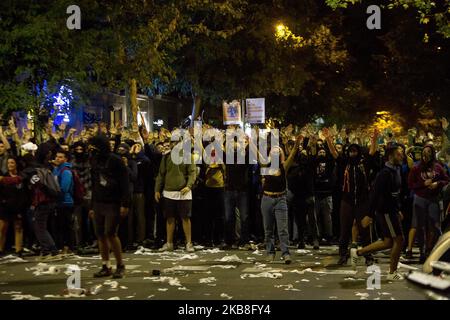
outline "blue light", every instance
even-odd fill
[[[61,86],[58,93],[54,98],[53,109],[50,113],[58,112],[54,120],[55,125],[59,125],[63,122],[67,123],[70,122],[70,113],[71,109],[70,105],[72,98],[73,100],[72,94],[72,90],[64,86]]]

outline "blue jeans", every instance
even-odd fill
[[[247,192],[243,191],[231,191],[227,190],[225,193],[225,242],[228,244],[232,244],[235,239],[235,222],[236,224],[235,208],[238,208],[240,216],[241,230],[241,236],[240,241],[243,245],[249,241],[248,220],[248,197]]]
[[[276,221],[282,256],[288,255],[289,251],[288,246],[289,242],[288,221],[288,210],[286,196],[274,198],[263,195],[261,203],[261,210],[263,218],[267,254],[275,254],[275,239],[274,235],[275,221]]]
[[[35,208],[33,218],[33,224],[36,237],[40,243],[41,249],[41,253],[44,255],[52,253],[53,254],[57,254],[58,252],[54,241],[47,228],[47,225],[49,216],[55,212],[55,204],[50,204],[48,205],[41,205]]]

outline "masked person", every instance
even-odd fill
[[[331,214],[333,209],[333,203],[332,194],[336,180],[335,163],[334,159],[328,156],[326,149],[322,147],[317,149],[317,155],[314,161],[313,176],[314,174],[314,196],[315,208],[319,229],[325,244],[329,245],[333,237],[332,222],[332,218]]]
[[[83,184],[85,192],[83,202],[75,205],[74,213],[76,236],[76,244],[79,246],[93,245],[95,237],[93,225],[88,216],[92,194],[91,167],[87,147],[83,142],[79,141],[73,144],[73,151],[72,168],[78,175],[82,184]]]
[[[340,223],[339,258],[338,265],[342,265],[346,264],[349,256],[348,247],[354,220],[356,220],[356,224],[359,230],[361,241],[363,246],[367,246],[371,242],[369,230],[361,226],[361,219],[368,213],[369,195],[369,166],[367,158],[364,158],[361,147],[356,144],[352,144],[348,147],[347,152],[344,157],[339,157],[332,140],[329,130],[323,130],[324,135],[331,153],[338,163],[338,174],[341,178],[342,197],[340,211]],[[376,130],[372,138],[369,154],[369,157],[375,155],[377,148],[377,143],[378,133]],[[367,265],[373,264],[373,257],[369,254],[365,256]]]
[[[135,204],[133,200],[133,196],[138,173],[137,165],[135,160],[131,158],[130,151],[130,144],[126,143],[121,143],[117,149],[117,153],[121,158],[127,169],[128,174],[129,178],[129,210],[126,221],[119,230],[119,236],[121,240],[123,245],[129,250],[133,250],[137,248],[134,245],[135,234],[134,229],[134,220],[132,214],[130,218],[130,212],[132,213],[134,209]]]
[[[108,138],[103,135],[99,135],[92,137],[89,141],[89,146],[91,154],[92,180],[92,201],[90,213],[95,222],[95,229],[98,240],[100,253],[102,260],[102,267],[100,271],[94,274],[94,277],[105,277],[113,275],[114,278],[122,278],[125,272],[125,266],[122,259],[122,248],[120,240],[117,235],[121,219],[125,217],[128,213],[130,196],[129,189],[129,175],[126,166],[120,157],[112,153],[109,145]],[[112,249],[117,265],[114,275],[109,260],[110,249]]]

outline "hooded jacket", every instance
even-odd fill
[[[152,176],[151,169],[150,165],[151,165],[149,158],[145,154],[143,150],[133,157],[137,167],[137,175],[136,180],[134,184],[134,193],[137,194],[142,193],[146,194],[150,191],[152,191],[150,188]]]
[[[53,174],[57,177],[59,185],[61,189],[61,195],[57,202],[59,206],[67,207],[71,207],[74,205],[73,192],[74,187],[73,176],[71,171],[72,167],[71,163],[66,162],[57,167],[53,169]]]
[[[424,163],[422,159],[418,164],[413,167],[409,174],[408,181],[409,188],[418,196],[423,198],[430,199],[436,198],[442,190],[444,186],[449,183],[449,178],[443,167],[436,161],[435,156],[434,148],[427,146],[427,148],[431,148],[433,157],[429,164]],[[431,179],[433,183],[436,182],[438,183],[438,187],[432,190],[425,186],[425,180]]]
[[[369,172],[367,162],[362,155],[362,151],[359,145],[355,144],[351,144],[347,150],[346,157],[341,159],[340,169],[342,200],[346,201],[347,203],[355,205],[363,203],[368,200],[369,191],[368,172]],[[354,148],[358,151],[358,155],[352,159],[349,155],[349,150]]]
[[[130,193],[129,190],[129,176],[127,168],[119,156],[116,155],[111,152],[109,146],[109,141],[106,136],[100,135],[91,138],[90,143],[98,149],[92,154],[91,160],[92,172],[91,170],[92,184],[92,205],[96,202],[117,204],[123,207],[129,208]]]

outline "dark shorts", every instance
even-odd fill
[[[165,219],[170,218],[178,217],[183,218],[190,218],[191,216],[192,200],[174,200],[166,198],[163,198],[163,211]]]
[[[95,228],[95,232],[98,238],[106,236],[116,236],[118,232],[120,221],[120,204],[98,203],[94,203],[94,210],[95,214],[94,216]]]
[[[399,215],[389,214],[381,214],[377,213],[376,216],[378,224],[378,225],[381,229],[381,233],[383,238],[394,238],[399,236],[403,236],[402,224],[401,223]]]

